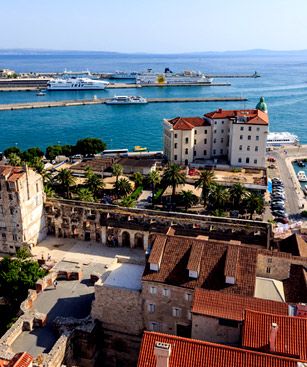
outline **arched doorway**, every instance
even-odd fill
[[[137,248],[142,248],[143,250],[144,246],[144,234],[139,232],[135,234],[134,241],[134,247]]]
[[[129,232],[125,231],[122,234],[122,246],[125,247],[130,247],[130,236]]]

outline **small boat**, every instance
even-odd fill
[[[126,105],[127,104],[144,104],[148,103],[147,99],[139,96],[114,96],[113,98],[109,99],[106,100],[105,103],[111,105],[122,104]]]
[[[307,182],[307,177],[304,171],[300,171],[297,173],[297,177],[300,182]]]
[[[47,94],[45,92],[41,91],[40,91],[35,94],[38,96],[44,96]]]
[[[134,152],[147,152],[148,150],[148,148],[147,147],[135,146],[133,149]]]
[[[305,167],[305,163],[301,160],[299,160],[298,162],[297,160],[297,165],[300,167]]]

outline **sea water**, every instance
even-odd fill
[[[115,95],[140,95],[146,97],[248,97],[248,102],[172,103],[166,103],[139,105],[100,105],[12,111],[0,112],[0,151],[9,146],[15,145],[23,149],[37,145],[43,149],[52,144],[72,144],[82,137],[99,137],[107,143],[109,149],[122,148],[132,148],[136,145],[146,146],[151,150],[163,150],[162,127],[163,118],[172,118],[178,116],[200,116],[217,108],[230,109],[254,108],[260,96],[264,96],[268,105],[270,121],[270,131],[289,131],[299,136],[301,143],[307,143],[307,55],[291,53],[259,55],[255,54],[221,54],[165,56],[161,55],[123,55],[93,54],[71,55],[60,54],[40,55],[0,55],[0,68],[11,68],[19,72],[39,71],[44,72],[70,70],[89,70],[99,72],[111,72],[116,70],[141,71],[151,68],[156,71],[163,71],[166,66],[174,71],[191,70],[201,71],[210,74],[253,74],[255,70],[260,74],[261,78],[235,79],[216,79],[215,82],[230,82],[231,86],[147,88],[127,89],[116,89],[101,91],[75,91],[47,92],[46,96],[38,97],[35,92],[0,92],[0,103],[9,103],[71,99],[90,99],[96,97],[111,97]]]

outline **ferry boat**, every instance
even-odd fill
[[[138,74],[137,72],[132,72],[116,71],[116,72],[110,75],[110,79],[130,79],[135,80]]]
[[[297,177],[300,182],[307,182],[307,177],[304,171],[300,171],[297,173]]]
[[[47,83],[47,90],[59,91],[64,90],[102,90],[106,89],[104,88],[110,83],[105,81],[99,80],[95,80],[88,78],[77,78],[71,77],[73,78],[68,78],[66,79],[62,78],[58,78],[51,80]]]
[[[288,132],[269,132],[267,138],[267,146],[274,146],[293,145],[298,144],[299,142],[298,136],[295,135]]]
[[[122,104],[120,105],[133,104],[144,104],[148,103],[147,99],[139,96],[114,96],[113,98],[109,99],[106,100],[105,103],[111,105]]]
[[[157,73],[152,71],[152,69],[148,69],[147,72],[141,73],[137,75],[136,80],[136,84],[167,84],[171,85],[174,84],[178,85],[187,84],[212,84],[214,78],[209,78],[204,74],[200,72],[190,71],[184,71],[180,73],[174,73],[167,67],[163,73]]]

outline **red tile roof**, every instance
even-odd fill
[[[12,182],[14,182],[16,181],[26,173],[22,167],[17,167],[6,165],[0,165],[0,177],[5,178],[5,180]]]
[[[166,241],[159,271],[151,271],[147,262],[143,275],[142,281],[157,282],[194,289],[198,287],[215,290],[219,290],[226,293],[232,293],[253,296],[255,286],[257,255],[257,249],[246,245],[232,245],[225,241],[204,240],[187,237],[159,235],[167,240]],[[237,263],[236,284],[230,285],[225,283],[224,269],[225,268],[227,249],[232,246],[238,246],[239,250]],[[188,268],[191,257],[195,249],[195,245],[198,249],[201,245],[203,249],[200,259],[200,264],[199,275],[197,279],[190,278]],[[155,251],[156,242],[154,242],[152,251]]]
[[[231,347],[223,345],[206,342],[158,333],[152,332],[145,332],[142,341],[138,362],[138,367],[156,367],[156,358],[154,354],[155,343],[158,342],[166,343],[171,345],[171,354],[169,360],[169,367],[297,367],[298,360],[267,354]]]
[[[201,117],[177,117],[175,118],[167,121],[172,124],[174,130],[191,130],[196,127],[203,126],[210,126],[210,123],[203,118]]]
[[[206,118],[213,119],[237,119],[244,118],[247,120],[243,123],[247,124],[266,125],[267,125],[269,120],[267,114],[261,111],[256,109],[244,110],[224,110],[220,109],[215,111],[208,113],[204,115]]]
[[[275,353],[289,356],[290,357],[307,360],[307,349],[306,345],[307,335],[307,318],[285,316],[246,310],[242,336],[242,346],[264,352],[269,352],[269,341],[272,323],[276,323],[278,327],[275,345]]]
[[[286,301],[290,303],[307,303],[307,271],[305,266],[305,268],[301,265],[290,264],[292,265],[290,267],[289,278],[284,280],[283,281],[285,297]]]
[[[8,367],[26,367],[30,366],[33,361],[33,357],[28,353],[26,352],[22,352],[24,353],[20,353],[16,354],[9,364]]]
[[[166,237],[165,236],[157,235],[155,239],[155,245],[152,250],[149,257],[149,263],[156,264],[160,264],[161,259],[163,255],[165,245],[166,241]]]
[[[290,253],[295,256],[307,257],[307,244],[303,238],[299,235],[295,234],[293,234],[288,237],[280,241],[279,246],[280,250],[285,252]]]
[[[241,296],[233,294],[227,294],[216,291],[206,290],[199,288],[195,290],[192,309],[192,313],[213,317],[238,321],[242,321],[244,318],[244,313],[246,309],[264,312],[279,314],[287,316],[288,314],[288,305],[285,303],[251,297]]]

